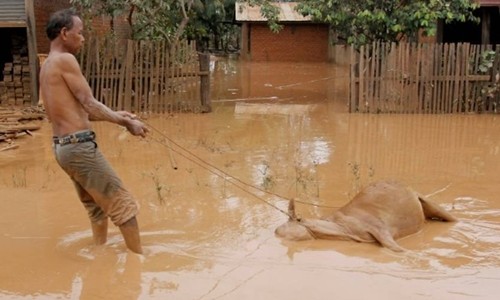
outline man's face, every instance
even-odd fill
[[[78,17],[73,17],[73,27],[70,29],[64,28],[62,33],[64,36],[65,45],[69,52],[73,54],[77,54],[82,47],[85,40],[83,36],[83,24],[82,20]]]

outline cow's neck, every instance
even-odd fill
[[[319,238],[338,239],[352,239],[352,238],[343,226],[334,222],[326,220],[318,219],[303,219],[301,222],[303,226],[307,227],[315,236]]]

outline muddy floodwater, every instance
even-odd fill
[[[45,120],[33,136],[16,140],[20,148],[0,153],[0,299],[306,299],[497,299],[500,292],[500,115],[375,115],[346,113],[348,73],[341,67],[319,64],[246,64],[231,60],[214,60],[212,66],[213,113],[154,116],[144,116],[152,131],[146,139],[133,137],[117,125],[106,123],[93,123],[99,146],[141,205],[139,220],[145,254],[140,256],[127,251],[117,228],[110,224],[110,239],[104,247],[93,247],[89,222],[70,181],[55,162],[52,152],[50,126]],[[398,241],[408,252],[395,253],[376,244],[318,240],[302,242],[285,242],[275,237],[274,229],[288,219],[279,209],[287,210],[287,199],[294,198],[316,205],[297,204],[297,212],[304,217],[319,217],[344,204],[364,185],[380,179],[398,179],[444,207],[461,220],[457,223],[428,222],[420,232]]]

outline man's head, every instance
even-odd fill
[[[47,24],[46,31],[47,36],[51,42],[59,38],[70,53],[77,53],[83,45],[84,38],[82,34],[83,28],[83,23],[80,18],[76,11],[72,9],[65,9],[56,12],[52,14]]]

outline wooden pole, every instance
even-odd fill
[[[27,31],[28,49],[30,71],[30,79],[31,101],[31,106],[36,106],[38,103],[38,88],[39,90],[38,77],[39,69],[37,45],[36,36],[36,24],[34,14],[33,0],[25,0],[25,6]]]
[[[210,55],[207,53],[199,53],[200,75],[200,89],[202,112],[211,112],[210,86],[210,74],[209,70],[210,62]]]

